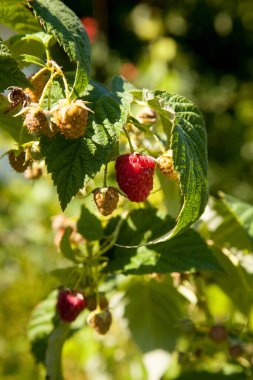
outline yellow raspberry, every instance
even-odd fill
[[[88,120],[88,113],[90,110],[86,106],[84,101],[80,100],[75,100],[70,103],[65,99],[59,100],[58,104],[51,110],[52,116],[52,120],[55,124],[60,132],[67,138],[74,139],[78,138],[84,135],[87,126]]]
[[[104,188],[97,188],[94,192],[94,200],[98,209],[98,210],[102,215],[107,216],[112,214],[112,213],[116,208],[118,203],[119,197],[118,191],[112,187],[106,187]]]
[[[29,133],[37,135],[44,135],[48,137],[53,137],[56,133],[56,129],[54,125],[50,122],[50,116],[51,116],[49,111],[41,109],[40,107],[35,106],[29,106],[31,107],[26,107],[24,110],[25,117],[24,121],[24,125],[28,130]]]
[[[162,155],[157,158],[157,165],[158,167],[166,177],[172,180],[178,180],[179,178],[179,177],[178,173],[174,170],[173,161],[173,153],[171,149],[164,154]]]
[[[24,89],[24,93],[29,96],[31,102],[34,103],[38,103],[44,88],[49,78],[49,73],[47,72],[42,72],[41,74],[37,76],[34,80],[31,80],[31,85],[32,83],[33,88],[26,88]]]

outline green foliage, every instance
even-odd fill
[[[146,208],[148,209],[136,210],[131,212],[121,226],[115,246],[109,251],[109,261],[108,265],[105,269],[106,272],[116,271],[120,273],[131,274],[166,273],[191,271],[216,270],[221,268],[217,260],[204,241],[196,231],[189,230],[180,236],[159,244],[143,246],[145,243],[154,239],[162,233],[167,231],[168,227],[172,227],[175,223],[171,217],[161,217],[156,209]],[[138,248],[123,248],[129,241],[137,246],[142,245]],[[152,224],[149,223],[152,219]]]
[[[96,240],[100,240],[103,236],[103,231],[101,223],[101,221],[93,214],[86,208],[82,205],[81,214],[81,215],[78,221],[77,228],[78,228],[78,232],[85,238],[90,241]]]
[[[0,81],[0,90],[1,92],[11,86],[29,87],[31,85],[30,84],[23,72],[19,70],[17,61],[12,57],[12,55],[7,47],[0,38],[0,64],[1,68]]]
[[[25,33],[30,32],[30,33],[38,31],[41,28],[37,22],[31,14],[25,7],[25,1],[15,0],[1,0],[0,7],[0,19],[2,23],[21,33]]]
[[[62,209],[65,209],[72,198],[84,185],[89,180],[95,176],[103,164],[107,163],[110,157],[121,130],[126,120],[125,106],[121,108],[121,103],[117,102],[112,96],[103,95],[95,104],[93,109],[94,113],[89,115],[89,120],[85,137],[74,140],[67,140],[63,137],[59,135],[51,139],[45,138],[41,138],[41,147],[42,153],[45,158],[49,173],[52,173],[52,178],[57,189]]]
[[[186,98],[176,95],[169,95],[168,93],[159,91],[152,92],[144,91],[144,99],[161,114],[166,128],[171,127],[170,143],[170,147],[173,151],[173,161],[175,170],[179,173],[179,177],[181,192],[184,199],[184,203],[177,220],[177,225],[169,232],[149,244],[165,241],[182,232],[197,220],[203,212],[207,203],[208,198],[207,161],[207,140],[204,120],[200,112],[196,106]],[[159,103],[161,111],[160,112],[157,103]]]
[[[90,46],[88,37],[86,32],[77,16],[59,0],[49,1],[51,0],[34,0],[29,3],[32,8],[35,15],[38,19],[44,29],[48,34],[52,34],[68,55],[71,61],[77,64],[75,81],[73,89],[76,95],[81,94],[85,89],[88,83],[88,80],[90,68]]]
[[[156,349],[164,349],[170,351],[174,350],[177,339],[177,325],[180,319],[184,317],[185,310],[182,296],[177,293],[169,281],[164,281],[160,283],[153,280],[148,281],[134,281],[127,290],[126,295],[126,301],[125,316],[128,321],[130,330],[133,338],[143,352],[147,352]],[[138,293],[138,299],[136,296]]]

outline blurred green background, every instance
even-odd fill
[[[92,78],[108,85],[112,76],[121,74],[138,87],[164,90],[187,96],[199,106],[205,117],[208,135],[210,193],[214,195],[221,190],[253,203],[252,179],[253,172],[253,0],[192,0],[170,1],[160,0],[148,1],[76,0],[65,2],[82,20],[86,26],[92,42],[93,70]],[[0,161],[0,261],[1,265],[0,288],[1,299],[0,320],[1,331],[0,342],[0,379],[10,380],[43,379],[43,370],[35,366],[29,351],[29,345],[26,335],[26,327],[31,310],[55,285],[54,280],[47,274],[50,270],[61,265],[63,261],[54,246],[50,218],[60,212],[55,190],[45,177],[36,183],[27,181],[19,175],[12,172],[5,158]],[[65,346],[66,359],[65,363],[67,379],[121,379],[147,379],[147,372],[141,359],[141,353],[117,325],[106,345],[86,330],[80,333]],[[76,199],[67,211],[67,215],[78,215],[80,202]],[[10,142],[6,136],[1,136],[0,148],[2,153],[8,149]],[[165,379],[173,375],[172,369]]]

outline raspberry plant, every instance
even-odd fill
[[[208,315],[204,324],[185,323],[187,298],[176,289],[185,282],[183,275],[192,276],[196,297],[203,298],[197,276],[198,272],[214,270],[222,284],[222,272],[232,265],[222,247],[223,241],[234,241],[229,231],[222,241],[205,224],[205,218],[199,230],[190,228],[200,218],[206,207],[208,199],[207,160],[207,140],[204,120],[197,106],[185,97],[159,90],[137,89],[122,77],[114,77],[109,88],[91,79],[91,49],[86,31],[77,16],[59,0],[28,0],[27,3],[12,2],[13,14],[9,13],[3,21],[22,33],[0,43],[0,89],[2,93],[0,100],[0,132],[9,134],[13,148],[7,152],[12,169],[25,173],[25,178],[37,180],[46,170],[56,188],[62,212],[74,198],[80,197],[81,215],[73,221],[63,214],[54,219],[55,245],[72,265],[53,271],[60,289],[53,291],[32,313],[28,333],[36,361],[45,364],[47,379],[62,380],[61,353],[64,342],[76,331],[82,328],[91,328],[103,335],[110,331],[114,313],[103,291],[111,277],[116,278],[118,274],[136,276],[126,292],[129,301],[125,310],[134,339],[143,351],[159,348],[173,352],[177,344],[178,329],[193,335],[196,343],[201,334],[216,341],[229,339],[229,330],[222,325],[210,321],[207,306],[199,302],[199,307]],[[252,239],[252,230],[249,226],[246,211],[253,215],[252,208],[227,195],[223,195],[213,208],[232,228],[239,219],[241,231]],[[164,204],[168,200],[173,186],[177,186],[181,199],[177,217],[161,211],[163,204],[157,204],[156,192],[162,192]],[[150,297],[155,303],[146,316],[141,302],[132,302],[137,291],[141,300]],[[231,342],[229,350],[235,359],[245,352],[237,342]],[[26,77],[21,68],[34,63],[38,69],[30,77]],[[151,319],[158,323],[155,331],[146,330]],[[88,205],[89,198],[94,199],[98,211]],[[60,45],[63,54],[55,54]],[[172,281],[168,273],[177,274]],[[12,15],[19,10],[18,20]],[[226,332],[221,340],[219,331]],[[101,181],[99,187],[94,185],[95,181]],[[143,316],[138,323],[135,316]],[[39,43],[40,49],[34,49]],[[113,286],[117,289],[117,280]]]

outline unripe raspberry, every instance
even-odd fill
[[[84,101],[78,100],[74,101],[70,103],[65,99],[59,101],[57,105],[51,110],[53,116],[52,120],[58,128],[59,132],[63,134],[66,138],[75,139],[80,137],[84,135],[87,126],[88,120],[88,113],[90,110],[86,106]]]
[[[13,169],[18,172],[21,173],[22,173],[26,170],[30,163],[30,160],[27,160],[25,151],[18,151],[12,150],[8,152],[8,154],[9,162]]]
[[[112,213],[116,208],[118,203],[119,197],[118,191],[112,187],[106,187],[104,188],[97,188],[94,192],[94,200],[98,209],[98,210],[102,215],[107,216],[112,214]]]
[[[111,325],[112,321],[112,317],[111,312],[107,309],[106,309],[102,311],[95,310],[89,314],[87,321],[88,325],[94,328],[99,334],[103,335],[107,333]]]
[[[179,178],[178,173],[174,170],[173,161],[173,153],[171,149],[164,154],[162,155],[157,158],[157,166],[166,177],[172,180],[178,180]]]
[[[212,326],[209,332],[209,337],[215,342],[221,342],[227,339],[227,331],[224,326],[220,325],[214,325],[216,326]]]
[[[93,311],[97,309],[97,296],[96,294],[92,294],[87,297],[87,308],[91,311]],[[108,301],[104,294],[105,293],[99,293],[99,306],[101,310],[108,308]]]
[[[156,111],[151,109],[152,108],[146,107],[141,110],[140,111],[137,115],[137,117],[136,117],[140,124],[152,124],[156,123],[157,119],[157,115]]]
[[[53,137],[56,133],[56,129],[52,123],[50,123],[50,115],[49,111],[41,109],[40,107],[28,107],[24,110],[25,116],[24,125],[28,130],[29,133],[34,134],[38,136],[40,135],[44,135],[48,137]]]
[[[84,310],[86,306],[86,299],[83,294],[79,292],[75,292],[68,289],[61,289],[58,294],[58,298],[56,307],[62,321],[67,322],[71,322],[75,320],[82,310]]]
[[[49,78],[49,74],[46,72],[42,72],[41,74],[37,76],[34,80],[31,81],[33,88],[28,88],[24,89],[24,93],[29,96],[31,102],[34,103],[38,103],[39,101],[44,88]]]
[[[116,173],[116,179],[120,188],[127,196],[130,201],[135,202],[141,202],[145,200],[149,195],[153,187],[153,179],[155,168],[155,163],[154,159],[149,156],[143,155],[139,153],[134,153],[130,154],[126,154],[118,157],[116,161],[115,169]]]

